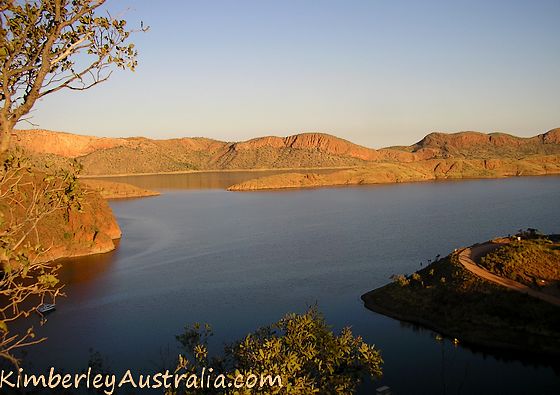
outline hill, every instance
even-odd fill
[[[16,130],[12,144],[38,156],[61,163],[69,159],[76,159],[84,166],[84,175],[101,175],[172,172],[199,170],[341,167],[365,167],[379,163],[411,163],[435,159],[524,159],[529,156],[542,155],[560,155],[560,129],[555,129],[531,138],[522,138],[504,134],[486,134],[475,132],[464,132],[452,134],[432,133],[417,143],[406,147],[393,147],[378,150],[361,146],[340,138],[325,133],[303,133],[285,137],[268,136],[240,142],[226,142],[203,138],[183,138],[164,140],[157,140],[138,137],[126,138],[104,138],[41,130]]]
[[[144,138],[101,138],[46,131],[24,130],[18,132],[13,144],[29,152],[47,157],[51,160],[76,159],[84,166],[84,175],[174,172],[196,170],[251,169],[298,167],[343,167],[361,165],[378,157],[375,151],[326,134],[308,133],[282,138],[273,136],[254,139],[249,141],[228,143],[204,138],[185,138],[165,140],[155,140]]]
[[[511,159],[519,159],[532,155],[548,155],[560,153],[560,129],[554,129],[546,133],[529,138],[522,138],[503,133],[497,133],[485,134],[477,132],[463,132],[451,134],[437,133],[431,133],[417,143],[407,149],[411,152],[416,153],[423,152],[427,150],[435,157],[442,158],[457,158],[480,159],[494,158]]]

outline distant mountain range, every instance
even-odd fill
[[[377,163],[397,163],[401,164],[439,159],[497,159],[518,160],[530,158],[534,161],[536,156],[560,156],[560,128],[530,138],[524,138],[502,133],[463,132],[450,134],[440,133],[431,133],[415,144],[408,146],[391,147],[377,150],[361,146],[331,135],[320,133],[304,133],[286,137],[267,136],[240,142],[226,142],[203,138],[184,138],[157,140],[140,137],[124,138],[105,138],[42,130],[17,130],[11,144],[22,148],[36,156],[48,158],[55,161],[63,161],[74,157],[84,166],[84,175],[106,175],[173,172],[197,170],[256,169],[347,167],[369,167]]]

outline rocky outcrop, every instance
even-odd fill
[[[22,233],[16,234],[16,238],[25,237],[22,243],[17,247],[17,251],[25,253],[31,258],[41,262],[46,262],[61,258],[81,256],[108,252],[115,248],[114,240],[121,238],[121,230],[107,202],[98,192],[83,186],[72,187],[72,196],[77,193],[79,204],[67,207],[63,204],[54,204],[49,196],[58,188],[69,188],[70,184],[60,181],[49,181],[43,172],[34,171],[24,174],[23,178],[18,182],[17,192],[7,194],[9,198],[17,200],[17,205],[10,201],[0,200],[0,216],[3,220],[0,224],[0,233],[3,225],[12,229],[17,228],[18,224],[22,225],[21,232],[26,232],[31,229],[28,234]],[[30,227],[32,223],[25,221],[29,213],[38,212],[36,228]],[[63,201],[71,195],[56,196],[56,201]],[[40,195],[33,197],[37,191],[41,192],[48,191],[44,199]],[[14,190],[10,183],[3,186]],[[41,249],[34,249],[35,245]]]
[[[106,200],[96,192],[90,191],[84,196],[83,211],[71,210],[66,218],[64,212],[55,212],[40,222],[38,226],[39,242],[47,250],[39,256],[40,261],[49,261],[61,258],[74,257],[108,252],[115,249],[115,240],[121,238],[121,230]]]
[[[544,144],[560,144],[560,128],[555,128],[557,129],[553,129],[546,133],[542,135],[542,140]]]

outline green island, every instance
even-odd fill
[[[511,237],[497,239],[458,250],[443,258],[437,259],[426,267],[408,276],[395,274],[391,283],[362,295],[362,299],[368,309],[404,321],[426,327],[463,344],[499,349],[523,351],[538,354],[559,355],[560,349],[560,237],[556,235],[541,235],[533,228]]]

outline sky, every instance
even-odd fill
[[[107,6],[113,14],[123,15],[131,26],[150,25],[150,31],[134,35],[133,40],[139,52],[139,66],[135,72],[116,71],[108,82],[85,92],[61,91],[45,97],[35,107],[32,120],[39,128],[100,136],[144,136],[154,138],[202,136],[228,141],[237,141],[265,135],[289,135],[305,131],[318,131],[333,134],[370,147],[413,144],[431,131],[503,131],[522,136],[531,136],[560,126],[560,0],[501,1],[363,0],[107,0]]]

